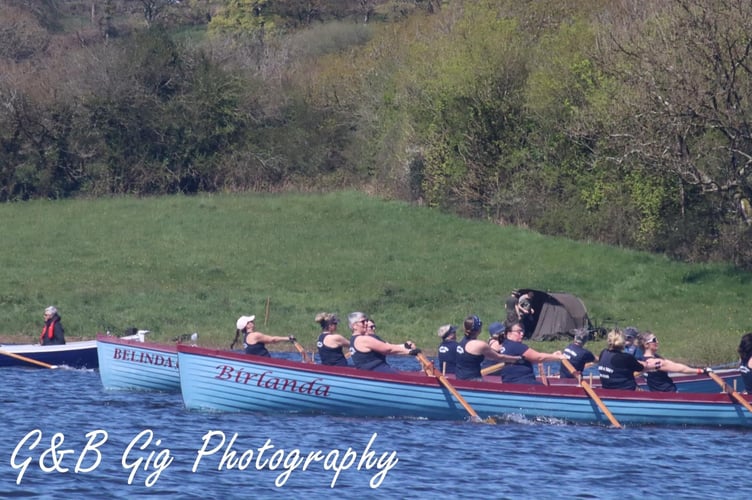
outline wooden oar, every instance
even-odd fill
[[[502,368],[504,367],[505,363],[504,362],[501,362],[494,364],[484,368],[480,371],[483,376],[494,373],[498,371]]]
[[[546,373],[545,372],[543,361],[538,363],[538,368],[539,374],[542,384],[547,386],[549,385]]]
[[[303,346],[296,340],[291,340],[291,341],[301,355],[302,357],[302,361],[305,363],[312,363],[315,362],[311,359],[309,357]]]
[[[618,421],[613,415],[600,398],[594,391],[590,385],[584,379],[580,378],[580,384],[593,401],[595,401],[598,406],[607,417],[614,427],[618,428],[622,428],[621,424]],[[577,371],[568,359],[565,358],[560,361],[573,377],[577,378]]]
[[[439,370],[434,366],[432,362],[425,357],[426,356],[419,352],[415,355],[423,366],[425,371],[433,373],[433,374],[440,382],[460,403],[463,406],[470,416],[470,420],[477,423],[484,422],[477,413],[467,402],[464,398]],[[490,416],[487,422],[490,423],[496,423]]]
[[[3,350],[0,350],[0,354],[15,358],[24,361],[28,363],[37,365],[45,368],[52,369],[56,369],[59,367],[56,365],[52,365],[21,355]]]
[[[752,405],[748,402],[737,392],[726,383],[721,377],[711,371],[706,374],[711,377],[721,388],[724,392],[728,393],[731,397],[741,404],[749,411],[752,413]]]

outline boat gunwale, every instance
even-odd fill
[[[177,354],[177,344],[165,344],[147,340],[143,341],[135,339],[127,339],[99,333],[97,336],[96,341],[114,345],[119,345],[150,350],[154,350],[170,354]]]

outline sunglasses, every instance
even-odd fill
[[[659,340],[655,337],[651,338],[653,339],[646,340],[646,343],[657,343],[658,341]]]

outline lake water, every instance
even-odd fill
[[[636,427],[619,430],[602,427],[527,421],[513,417],[496,425],[403,419],[359,419],[338,417],[208,413],[185,411],[179,394],[115,392],[103,391],[97,371],[6,368],[0,394],[4,424],[0,439],[0,498],[104,498],[161,497],[173,499],[238,498],[346,498],[373,499],[475,498],[488,499],[519,498],[708,498],[739,499],[749,497],[744,460],[750,430]],[[305,469],[296,459],[309,457],[311,461]]]

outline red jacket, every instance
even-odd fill
[[[44,324],[40,337],[40,345],[48,345],[65,344],[63,327],[60,323],[60,317],[56,315]]]

